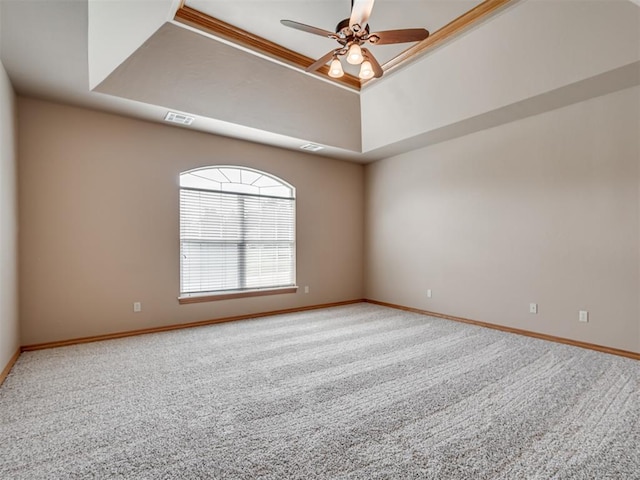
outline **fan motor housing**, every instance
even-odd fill
[[[350,19],[348,18],[343,20],[338,23],[335,30],[337,35],[343,38],[348,38],[352,36],[356,36],[356,32],[353,32],[350,27]],[[369,25],[367,25],[364,30],[364,33],[357,36],[363,36],[369,33]]]

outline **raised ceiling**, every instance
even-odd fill
[[[333,47],[333,42],[324,38],[294,31],[280,24],[280,19],[287,19],[314,26],[325,30],[334,31],[338,22],[349,17],[351,6],[350,0],[318,0],[285,2],[281,1],[259,0],[243,2],[244,8],[237,8],[236,2],[215,0],[185,0],[184,5],[247,31],[309,57],[318,58]],[[369,22],[372,31],[422,27],[433,33],[482,2],[483,0],[436,1],[376,0]],[[380,62],[385,63],[411,45],[406,44],[373,47]]]
[[[320,76],[304,73],[303,68],[173,20],[182,3],[178,0],[0,0],[0,48],[2,60],[17,93],[161,122],[168,109],[196,116],[192,129],[293,149],[309,141],[323,145],[322,155],[362,162],[371,161],[640,83],[640,7],[628,0],[579,0],[550,2],[546,0],[505,0],[500,8],[461,32],[450,27],[462,13],[498,2],[426,0],[377,0],[370,22],[375,30],[422,27],[431,30],[431,45],[408,63],[359,89],[337,85]],[[281,26],[279,19],[289,19],[331,30],[336,22],[348,15],[349,1],[187,0],[187,5],[314,60],[332,48],[331,41]],[[373,54],[388,64],[398,52],[379,45]]]
[[[337,46],[335,41],[305,32],[293,31],[281,24],[280,20],[292,20],[331,32],[335,31],[338,23],[349,16],[351,5],[349,0],[294,2],[255,1],[242,3],[248,4],[245,9],[238,9],[234,2],[203,0],[185,0],[176,13],[175,20],[292,65],[305,68]],[[403,44],[368,46],[386,71],[406,62],[485,18],[511,0],[498,0],[422,1],[377,0],[368,23],[372,32],[408,28],[425,28],[435,35],[426,41]],[[357,68],[345,63],[346,78],[330,79],[325,68],[319,71],[328,80],[360,89],[361,82],[357,77]]]

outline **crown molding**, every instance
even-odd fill
[[[175,21],[220,38],[296,68],[304,70],[317,60],[313,59],[199,11],[187,6],[183,0],[174,17]],[[459,35],[489,18],[508,5],[517,3],[521,0],[486,0],[430,35],[428,38],[417,43],[382,65],[384,73],[394,71],[411,63],[431,51],[454,39]],[[328,75],[329,67],[325,65],[313,73],[331,82],[359,91],[365,84],[382,80],[374,78],[362,81],[349,73],[339,78],[333,78]]]

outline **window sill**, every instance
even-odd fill
[[[291,287],[287,287],[267,289],[261,289],[222,293],[185,296],[178,297],[179,304],[186,304],[206,302],[251,297],[293,293],[297,292],[298,288],[296,285]]]

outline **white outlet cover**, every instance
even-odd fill
[[[432,298],[432,291],[431,289],[427,289],[427,296],[428,298]]]
[[[537,314],[538,312],[538,305],[535,303],[530,303],[530,307],[529,312],[532,314]]]
[[[586,323],[590,320],[589,319],[588,311],[579,311],[579,321],[582,322]]]

